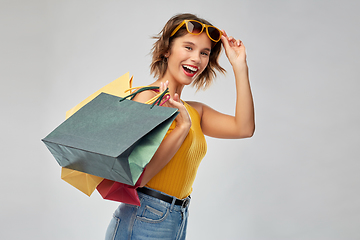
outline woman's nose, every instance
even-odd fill
[[[194,52],[191,57],[191,60],[196,63],[200,63],[201,62],[200,53]]]

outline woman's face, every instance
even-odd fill
[[[168,60],[168,65],[167,70],[165,76],[168,80],[172,79],[184,85],[188,85],[192,83],[196,76],[202,73],[206,67],[208,63],[211,50],[211,41],[208,37],[204,32],[199,35],[193,35],[188,33],[181,37],[176,38],[173,42],[169,53]]]

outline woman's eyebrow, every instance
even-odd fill
[[[185,41],[184,44],[196,45],[194,43],[189,41]]]

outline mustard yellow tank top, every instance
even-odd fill
[[[200,120],[201,120],[200,116],[196,110],[184,101],[184,104],[191,118],[192,124],[188,134],[183,143],[177,152],[167,165],[145,185],[148,187],[160,191],[172,196],[182,199],[190,195],[197,171],[201,161],[205,155],[207,150],[207,144],[203,133],[201,129]],[[176,122],[174,121],[169,129],[168,134],[175,128]]]

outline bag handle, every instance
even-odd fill
[[[166,102],[170,97],[169,92],[169,88],[166,89],[166,90],[161,93],[160,93],[151,99],[146,102],[145,104],[151,104],[152,102],[151,109],[152,109],[156,103],[159,107],[160,106]],[[126,99],[130,97],[131,97],[130,100],[131,100],[139,93],[149,90],[158,90],[159,88],[160,87],[152,86],[147,86],[145,87],[131,88],[125,91],[125,92],[130,91],[134,89],[138,89],[138,90],[126,96],[119,100],[119,102],[121,102]],[[165,96],[165,102],[161,103],[161,102],[164,98]]]
[[[145,88],[155,88],[150,90],[153,90],[157,92],[159,92],[159,87],[147,86],[140,86],[138,87],[133,87],[128,89],[123,92],[127,93],[125,92],[131,92],[136,89]],[[165,94],[162,100],[164,101],[159,105],[161,106],[170,99],[170,94],[166,93],[168,94]],[[157,95],[151,99],[144,103],[147,104],[151,104],[161,95],[159,94]],[[134,97],[130,98],[133,99],[133,98]]]
[[[128,88],[128,89],[124,91],[124,93],[128,92],[132,93],[136,91],[132,91],[134,90],[142,88],[154,87],[156,86],[137,86],[139,87],[134,87]]]

